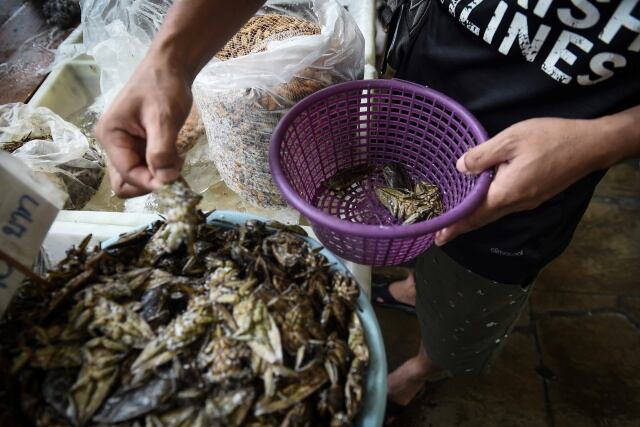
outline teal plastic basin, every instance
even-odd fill
[[[361,412],[356,422],[356,427],[379,427],[383,425],[386,404],[387,382],[387,363],[383,340],[380,328],[372,306],[362,286],[358,302],[357,311],[363,326],[370,353],[370,361],[366,377],[365,392]],[[230,228],[234,225],[244,225],[248,219],[267,220],[263,218],[238,212],[224,211],[213,211],[207,218],[207,223],[213,223],[221,227]],[[333,265],[333,269],[340,271],[352,277],[353,276],[342,262],[332,253],[325,248],[321,252],[329,261]],[[314,248],[323,246],[314,239],[308,237],[304,239]],[[105,248],[117,241],[118,237],[114,237],[103,242],[101,246]]]

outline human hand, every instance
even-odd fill
[[[178,69],[151,57],[147,57],[142,63],[97,124],[96,137],[105,150],[109,159],[108,171],[112,187],[116,195],[123,198],[138,196],[154,190],[163,184],[174,180],[179,176],[183,161],[176,150],[176,137],[190,110],[192,99],[189,79]]]
[[[457,161],[457,167],[460,172],[471,175],[476,175],[489,168],[495,167],[495,175],[485,199],[472,214],[436,233],[436,244],[440,246],[450,241],[459,235],[483,226],[511,213],[534,209],[546,200],[557,194],[592,171],[607,167],[603,147],[608,144],[603,135],[602,127],[597,120],[577,120],[550,118],[537,118],[520,122],[506,129],[486,142],[468,151]]]

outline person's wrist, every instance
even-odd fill
[[[168,40],[159,40],[152,44],[144,60],[148,64],[152,67],[166,70],[182,80],[190,87],[197,73],[196,64],[188,58],[184,52],[177,48],[176,44]]]
[[[606,169],[618,163],[628,157],[625,150],[627,134],[626,130],[635,124],[627,123],[628,119],[617,115],[610,115],[590,120],[584,120],[584,122],[588,122],[586,135],[588,139],[590,148],[593,154],[592,163],[595,170],[599,170]]]

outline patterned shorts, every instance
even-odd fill
[[[416,300],[416,311],[421,330],[422,339],[429,357],[439,366],[454,375],[483,374],[488,372],[528,300],[534,283],[524,286],[494,282],[467,270],[434,245],[417,259],[415,274],[417,295]]]

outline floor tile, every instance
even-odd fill
[[[640,295],[640,220],[640,209],[615,204],[593,201],[577,230],[573,241],[565,252],[548,266],[539,276],[537,290],[586,292],[629,295]]]
[[[583,426],[640,426],[640,341],[640,330],[635,327],[623,316],[614,314],[599,314],[590,316],[555,316],[542,319],[537,322],[537,326],[544,365],[554,373],[556,379],[549,382],[549,394],[556,427]]]
[[[640,197],[640,163],[637,159],[633,159],[615,166],[609,170],[596,189],[596,194],[600,196],[613,197]]]
[[[584,312],[593,311],[601,309],[616,309],[617,299],[617,295],[606,295],[572,292],[536,291],[534,290],[532,297],[532,308],[534,313],[557,312]]]
[[[504,350],[490,374],[485,377],[461,378],[450,379],[430,393],[426,394],[415,402],[395,425],[406,427],[431,426],[435,427],[444,426],[468,427],[485,426],[489,427],[500,426],[544,427],[548,425],[542,380],[536,373],[535,369],[538,363],[538,357],[535,350],[534,338],[529,334],[513,333],[506,344]]]

